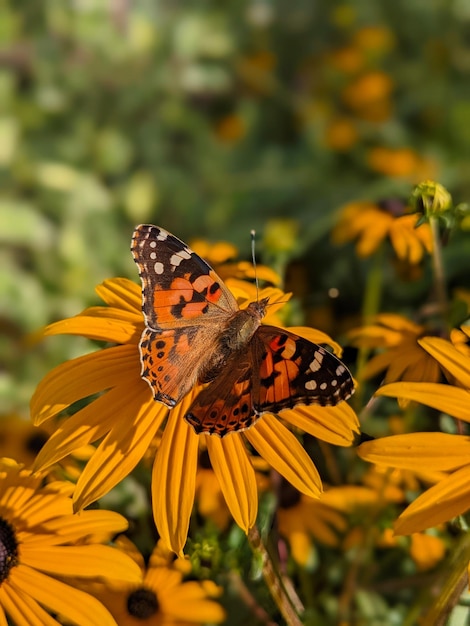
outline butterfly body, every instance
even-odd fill
[[[351,375],[341,361],[321,347],[283,329],[261,324],[268,304],[267,298],[251,303],[244,309],[240,309],[234,297],[211,267],[181,241],[163,229],[150,225],[140,225],[134,232],[131,249],[142,280],[143,312],[146,325],[139,344],[142,367],[141,376],[149,384],[155,399],[172,408],[197,384],[207,384],[194,401],[184,419],[197,431],[221,436],[248,428],[265,412],[275,412],[301,404],[333,405],[347,398],[354,391]]]

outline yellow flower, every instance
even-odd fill
[[[291,550],[292,558],[304,568],[310,568],[315,565],[317,558],[315,545],[317,542],[332,547],[339,545],[338,533],[346,531],[347,523],[343,514],[327,503],[324,494],[321,499],[314,499],[300,493],[289,484],[281,484],[277,516],[279,533],[287,539]]]
[[[360,76],[354,82],[347,86],[343,93],[343,99],[350,108],[360,113],[363,108],[390,98],[393,87],[393,81],[389,75],[380,71],[371,71]]]
[[[345,152],[349,150],[358,142],[359,136],[357,125],[349,117],[339,117],[332,120],[328,125],[325,132],[325,143],[329,148],[341,152]]]
[[[238,250],[234,245],[228,242],[222,241],[213,244],[201,239],[191,241],[191,249],[207,261],[224,281],[228,279],[254,279],[255,277],[277,286],[281,285],[281,277],[274,270],[264,265],[256,265],[256,272],[251,261],[235,261],[238,255]]]
[[[358,449],[359,455],[365,460],[385,466],[418,471],[427,468],[444,473],[443,478],[417,498],[400,516],[395,524],[395,532],[399,534],[408,534],[435,526],[467,511],[470,507],[470,442],[468,436],[435,432],[423,432],[386,437],[378,440],[363,443]],[[466,422],[470,421],[469,405],[470,401],[470,357],[462,353],[448,341],[434,337],[428,337],[420,340],[421,346],[435,358],[445,370],[448,378],[454,379],[458,386],[424,382],[418,383],[406,382],[389,384],[379,389],[377,395],[384,396],[401,397],[421,403]]]
[[[398,201],[391,201],[381,205],[370,202],[356,202],[345,205],[341,211],[339,219],[332,233],[333,242],[339,244],[358,239],[356,250],[359,257],[367,257],[375,253],[384,240],[389,239],[399,259],[414,264],[419,263],[425,251],[429,253],[432,251],[432,234],[428,224],[416,225],[420,217],[420,214],[404,214],[407,207]]]
[[[119,626],[180,626],[222,622],[225,618],[225,610],[213,599],[221,594],[220,588],[210,581],[184,581],[179,561],[173,565],[161,545],[157,544],[146,567],[141,554],[130,544],[123,543],[123,547],[133,558],[141,570],[143,579],[141,583],[130,582],[122,585],[104,588],[104,586],[95,587],[95,594],[111,613]]]
[[[152,481],[153,510],[157,528],[166,545],[180,554],[185,543],[194,499],[199,437],[183,418],[199,390],[193,390],[171,412],[162,404],[154,401],[149,385],[140,376],[141,367],[138,346],[144,325],[141,307],[141,289],[128,279],[112,279],[102,284],[96,291],[109,307],[91,307],[75,317],[58,322],[46,328],[46,334],[77,334],[117,345],[72,360],[58,366],[41,381],[31,401],[32,416],[36,424],[41,424],[81,399],[101,395],[63,421],[39,453],[34,468],[43,469],[52,465],[75,449],[96,440],[101,442],[79,478],[74,495],[74,507],[79,510],[101,497],[133,470],[153,442],[158,430],[164,429],[153,468]],[[336,445],[350,446],[358,429],[357,417],[348,404],[342,403],[335,407],[302,406],[282,411],[282,421],[272,414],[266,414],[245,432],[234,433],[224,438],[204,436],[210,460],[231,513],[238,525],[247,532],[254,524],[257,512],[256,474],[245,447],[247,442],[275,469],[304,494],[317,498],[320,492],[321,483],[317,470],[295,435],[285,426],[284,422]],[[259,297],[270,297],[272,304],[265,321],[274,321],[277,307],[286,301],[286,295],[271,287],[260,292]],[[335,345],[324,333],[303,327],[290,329],[314,342]],[[232,281],[228,285],[237,287],[237,295],[252,292],[254,285]]]
[[[409,177],[416,181],[431,177],[435,174],[436,165],[430,160],[422,157],[410,148],[398,148],[376,147],[369,150],[367,158],[367,162],[370,168],[377,173],[392,177]]]
[[[215,125],[215,131],[218,138],[221,141],[228,144],[233,144],[243,139],[246,134],[247,128],[243,117],[235,113],[231,113],[219,119]]]
[[[369,324],[359,328],[350,330],[348,336],[352,345],[357,347],[378,349],[380,351],[368,361],[360,375],[365,379],[371,378],[386,370],[385,383],[397,381],[418,381],[437,382],[442,378],[442,368],[437,360],[422,347],[419,340],[426,335],[426,327],[415,323],[401,315],[390,313],[383,313],[374,316]]]
[[[0,463],[0,541],[1,547],[0,622],[6,624],[6,615],[17,626],[30,626],[34,624],[60,625],[50,614],[62,615],[67,621],[80,626],[115,626],[115,622],[104,606],[91,596],[63,581],[69,578],[117,581],[137,584],[141,579],[140,572],[131,559],[113,547],[102,545],[92,538],[92,533],[108,537],[127,529],[127,521],[117,513],[95,510],[85,511],[80,515],[73,515],[70,487],[67,483],[52,483],[41,488],[41,477],[33,475],[13,461],[4,458]]]

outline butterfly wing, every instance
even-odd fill
[[[253,342],[254,359],[259,365],[259,378],[255,379],[253,392],[255,413],[260,414],[267,412],[276,413],[285,408],[292,408],[299,404],[310,405],[333,406],[350,397],[354,391],[354,384],[351,374],[342,361],[322,347],[292,333],[278,328],[266,325],[259,328]]]
[[[217,334],[219,329],[238,308],[236,301],[212,268],[181,241],[163,229],[152,225],[140,225],[135,229],[132,239],[131,250],[141,278],[143,299],[142,308],[146,325],[139,344],[142,368],[141,375],[149,384],[155,399],[171,407],[181,400],[198,381],[217,347]]]
[[[283,409],[292,408],[300,404],[317,404],[323,406],[335,405],[349,397],[354,391],[353,379],[348,369],[338,358],[320,346],[287,331],[271,326],[260,326],[254,335],[246,351],[236,353],[221,374],[198,395],[184,419],[199,433],[216,434],[222,437],[228,433],[242,431],[250,427],[266,412],[277,413]]]
[[[253,382],[253,375],[251,355],[249,350],[242,354],[236,353],[219,376],[199,393],[185,416],[185,420],[192,426],[197,433],[215,434],[221,437],[230,432],[242,431],[250,427],[259,417],[254,413],[252,396]]]
[[[207,263],[180,240],[163,229],[152,225],[139,225],[135,230],[132,238],[131,249],[133,257],[138,267],[142,283],[143,301],[142,308],[147,326],[156,330],[195,325],[202,323],[212,323],[217,316],[224,318],[239,309],[235,299],[212,268]]]

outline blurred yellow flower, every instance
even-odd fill
[[[419,214],[406,214],[406,205],[398,201],[390,201],[379,204],[363,201],[358,201],[346,205],[341,209],[337,223],[332,232],[333,243],[340,244],[357,239],[356,251],[359,257],[367,257],[375,253],[384,240],[388,239],[399,259],[414,264],[419,263],[425,252],[432,253],[432,235],[430,227],[426,223],[416,226],[420,216]]]
[[[357,126],[352,119],[345,117],[339,117],[332,120],[327,126],[325,133],[325,145],[333,150],[340,152],[345,152],[349,150],[358,142],[359,136]]]
[[[391,95],[394,85],[391,77],[383,71],[370,71],[360,76],[344,88],[342,95],[343,101],[353,110],[360,113],[363,108],[375,103],[389,99]]]
[[[221,595],[221,589],[211,581],[184,581],[180,562],[189,563],[181,560],[174,562],[159,542],[155,547],[146,566],[143,558],[133,544],[123,541],[122,547],[134,560],[142,575],[142,582],[129,582],[125,584],[109,586],[101,585],[94,585],[94,594],[107,607],[119,626],[194,626],[198,624],[221,623],[226,617],[225,611],[215,599]]]
[[[232,144],[241,140],[246,134],[247,129],[245,121],[239,114],[231,113],[217,120],[215,127],[215,132],[219,140],[227,144]]]
[[[436,173],[436,164],[430,160],[422,157],[411,148],[402,148],[396,149],[384,147],[374,147],[368,151],[367,158],[367,162],[370,168],[377,173],[392,177],[408,177],[414,180],[420,180],[431,177]]]
[[[0,592],[0,620],[2,624],[13,623],[17,626],[30,626],[34,624],[60,625],[52,615],[61,615],[70,623],[80,626],[117,626],[110,614],[101,603],[91,596],[64,581],[71,579],[108,581],[115,584],[122,583],[139,584],[141,580],[140,570],[127,555],[112,547],[101,544],[103,540],[95,537],[110,537],[127,529],[128,523],[120,514],[96,510],[85,511],[80,515],[73,515],[70,495],[73,485],[57,482],[42,487],[42,477],[33,475],[12,460],[4,459],[0,461],[0,548],[1,567]]]
[[[443,377],[443,368],[436,359],[421,346],[419,340],[426,335],[426,327],[415,323],[401,315],[390,313],[382,313],[374,316],[369,323],[360,328],[352,329],[347,333],[352,346],[379,350],[379,352],[368,361],[361,373],[362,377],[366,379],[376,376],[386,370],[384,383],[388,383],[396,381],[414,381],[439,382]]]

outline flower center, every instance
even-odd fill
[[[18,544],[13,527],[7,521],[0,517],[0,584],[7,579],[11,568],[18,564]]]
[[[147,619],[158,612],[159,604],[156,594],[151,590],[144,587],[140,587],[129,595],[127,602],[128,614],[138,619]]]

